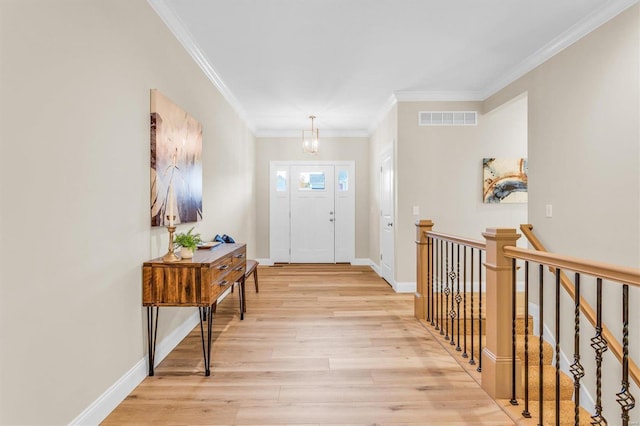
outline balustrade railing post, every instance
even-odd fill
[[[486,344],[482,352],[482,374],[481,383],[483,388],[493,399],[510,399],[512,386],[512,297],[513,293],[511,260],[503,255],[503,246],[516,246],[516,242],[520,237],[515,229],[499,228],[488,228],[483,234],[486,241],[486,258],[485,262],[486,276]],[[521,389],[521,366],[517,360],[516,371],[516,389]]]
[[[414,316],[418,319],[426,320],[427,306],[428,299],[432,294],[430,286],[432,283],[431,279],[432,273],[429,269],[430,265],[429,262],[432,240],[428,239],[425,233],[431,231],[434,225],[431,220],[421,220],[416,222],[416,229],[417,261],[416,292],[414,296]]]

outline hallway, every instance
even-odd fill
[[[256,294],[251,278],[247,282],[247,314],[244,321],[239,321],[237,293],[230,295],[220,305],[213,324],[212,375],[204,378],[199,326],[156,368],[156,377],[149,377],[102,423],[107,425],[140,424],[277,425],[509,425],[514,424],[477,384],[413,317],[413,294],[397,294],[368,267],[341,265],[285,265],[259,268],[260,293]]]

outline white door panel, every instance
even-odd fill
[[[394,246],[394,202],[393,204],[394,196],[393,192],[394,188],[393,162],[392,149],[387,149],[381,156],[380,179],[380,207],[381,211],[380,218],[380,268],[382,277],[391,284],[393,284]]]
[[[334,166],[291,166],[291,235],[291,251],[290,262],[295,263],[335,263],[334,251],[335,244],[334,171]]]

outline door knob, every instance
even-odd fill
[[[394,225],[390,222],[386,224],[388,225],[387,226],[391,227]]]

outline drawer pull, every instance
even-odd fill
[[[236,255],[236,258],[241,258],[245,257],[245,254],[243,253]]]
[[[236,268],[235,267],[234,271],[240,271],[244,269],[244,266],[240,266]]]
[[[224,280],[218,283],[220,286],[224,286],[224,285],[228,284],[228,281],[226,280]]]
[[[225,270],[230,266],[228,265],[224,264],[226,265],[222,265],[217,269],[221,270]]]

